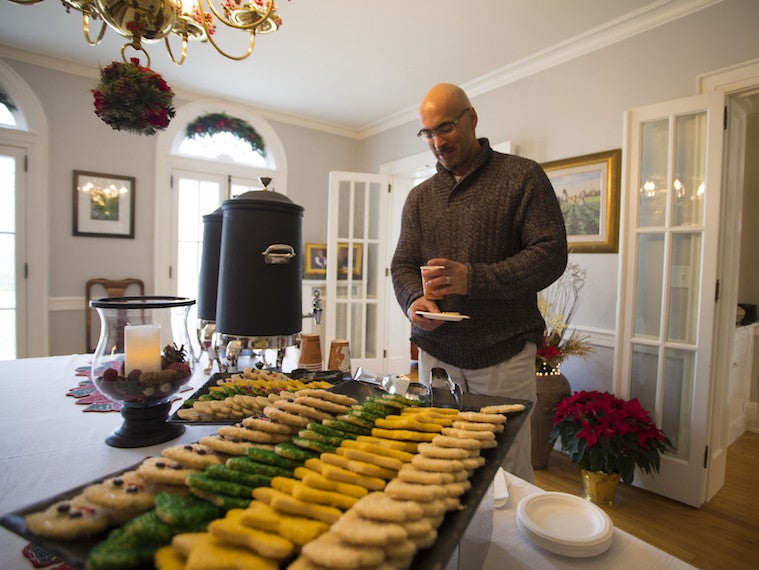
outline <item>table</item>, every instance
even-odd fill
[[[2,389],[0,400],[0,516],[135,464],[150,455],[158,455],[166,446],[195,441],[216,431],[219,426],[188,426],[186,432],[177,439],[151,447],[127,449],[110,447],[103,441],[123,420],[119,413],[83,412],[75,398],[66,396],[67,391],[84,378],[75,375],[76,368],[89,363],[91,355],[70,355],[0,362],[0,385]],[[574,559],[552,554],[532,545],[516,527],[516,507],[520,499],[543,490],[510,475],[510,500],[504,508],[493,510],[493,536],[482,569],[527,568],[693,568],[684,562],[616,528],[612,545],[606,553],[589,559]],[[0,527],[0,568],[7,570],[30,570],[33,566],[20,554],[26,540]],[[190,383],[193,388],[200,387],[208,379],[200,362]]]
[[[551,553],[536,546],[527,539],[516,526],[517,506],[521,500],[534,494],[546,492],[536,486],[510,474],[506,476],[510,481],[508,502],[501,508],[495,508],[493,515],[493,533],[492,540],[481,570],[526,569],[552,570],[557,569],[609,569],[620,570],[644,568],[653,570],[678,569],[693,569],[691,565],[615,527],[611,547],[602,554],[588,558],[573,558]]]

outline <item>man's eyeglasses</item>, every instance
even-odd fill
[[[426,141],[430,140],[435,136],[440,136],[449,134],[455,130],[458,124],[465,114],[472,108],[468,107],[458,116],[457,120],[444,122],[432,129],[420,129],[416,136],[421,140]]]

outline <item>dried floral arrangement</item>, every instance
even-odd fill
[[[586,272],[577,263],[569,263],[563,275],[549,287],[538,294],[538,306],[546,324],[542,346],[538,347],[536,359],[536,373],[543,374],[558,373],[560,364],[571,356],[586,358],[594,349],[587,343],[588,335],[579,332],[575,329],[569,330],[569,325],[577,310],[581,301],[581,293],[586,277]]]

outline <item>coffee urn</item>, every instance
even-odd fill
[[[248,192],[222,202],[221,239],[220,243],[214,343],[218,351],[224,352],[227,364],[236,366],[237,356],[248,351],[255,353],[271,349],[277,350],[277,364],[280,365],[286,348],[297,344],[297,336],[302,329],[302,277],[301,270],[302,248],[302,220],[304,209],[285,196],[274,191],[265,190]]]
[[[203,245],[200,268],[197,309],[197,339],[202,351],[206,351],[209,357],[206,371],[210,373],[215,357],[213,349],[213,335],[216,329],[216,313],[219,267],[221,244],[222,210],[219,208],[213,212],[202,217],[204,229],[203,234]]]

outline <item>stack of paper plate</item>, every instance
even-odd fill
[[[613,536],[613,525],[607,514],[599,507],[577,496],[556,492],[548,492],[527,497],[520,502],[517,508],[517,523],[520,530],[528,539],[538,546],[555,553],[573,557],[589,557],[603,553],[610,547]]]

